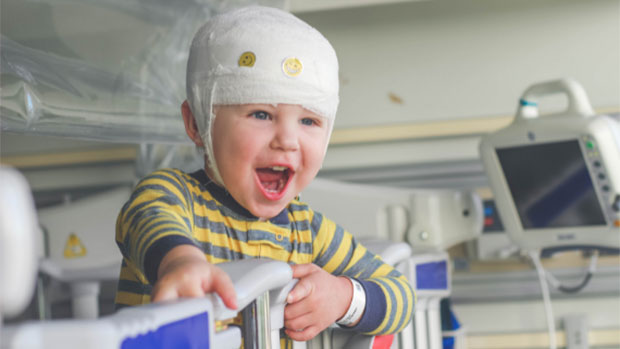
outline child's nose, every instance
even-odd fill
[[[295,124],[288,122],[283,123],[279,123],[276,125],[276,129],[271,145],[273,148],[288,151],[295,151],[299,149],[299,140],[298,129]]]

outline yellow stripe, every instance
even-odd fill
[[[392,267],[385,263],[381,265],[372,273],[371,278],[376,278],[385,276],[389,274],[393,269]]]
[[[387,283],[392,290],[395,296],[396,300],[396,304],[392,305],[392,307],[396,307],[396,310],[394,318],[394,322],[392,323],[386,333],[394,333],[397,329],[398,323],[403,315],[403,299],[394,281],[387,277],[385,278],[380,278],[386,283]],[[388,308],[386,313],[386,317],[389,318],[389,314],[390,314],[393,308]]]
[[[315,238],[312,242],[313,249],[313,260],[316,260],[326,247],[327,245],[325,240],[330,235],[326,233],[326,221],[327,220],[323,219]]]
[[[178,180],[178,178],[174,177],[169,173],[164,171],[159,171],[152,174],[161,176],[166,177],[170,181],[164,180],[160,178],[148,177],[139,184],[138,188],[149,185],[156,185],[161,186],[167,189],[176,197],[182,202],[183,206],[187,207],[187,202],[186,202],[184,193],[178,190],[176,186],[172,183],[175,183],[182,187],[182,184]],[[170,195],[156,190],[149,190],[148,192],[153,194],[157,193],[161,196]]]
[[[376,329],[368,334],[372,335],[375,335],[380,333],[384,333],[384,328],[388,325],[389,319],[389,312],[392,306],[391,301],[391,299],[387,291],[383,285],[373,280],[367,280],[373,282],[379,286],[381,288],[382,292],[386,297],[385,296],[386,302],[386,307],[387,311],[385,316],[383,320],[377,329]]]
[[[307,210],[309,211],[294,211],[290,213],[292,216],[293,220],[298,221],[302,221],[306,220],[310,223],[312,222],[312,218],[311,211]]]
[[[203,228],[194,230],[194,237],[199,241],[212,244],[214,246],[225,248],[229,249],[234,252],[255,256],[259,256],[260,250],[260,245],[257,243],[247,243],[222,234],[215,233],[208,229],[201,229]]]
[[[205,217],[210,221],[216,223],[220,223],[239,231],[244,231],[248,230],[248,225],[247,221],[239,220],[232,217],[226,217],[221,214],[219,210],[213,210],[209,209],[206,205],[202,205],[198,202],[194,202],[194,214]]]
[[[122,291],[118,291],[115,298],[115,302],[119,304],[130,305],[136,305],[150,303],[150,295],[144,295],[133,293],[126,292]]]
[[[120,272],[119,279],[138,282],[144,284],[148,284],[148,282],[142,273],[137,270],[136,270],[129,266],[126,266],[122,267]]]
[[[354,251],[352,255],[351,261],[348,266],[344,269],[345,273],[347,271],[357,263],[358,263],[361,258],[366,254],[367,250],[363,245],[358,244],[357,248]],[[353,276],[358,278],[362,271]]]
[[[338,248],[330,260],[330,261],[322,268],[331,273],[337,269],[341,264],[345,258],[348,251],[351,245],[352,239],[351,235],[345,232]]]
[[[406,317],[403,323],[403,325],[399,330],[399,331],[407,325],[411,319],[413,315],[414,305],[416,302],[416,294],[414,290],[410,287],[408,282],[404,276],[402,276],[397,279],[402,286],[404,290],[406,290],[405,296],[407,297],[407,308]]]
[[[141,250],[145,252],[158,240],[164,237],[175,235],[189,237],[185,234],[183,234],[178,231],[179,227],[177,224],[169,223],[171,221],[166,217],[161,217],[163,218],[154,219],[140,229],[137,234],[133,234],[132,239],[133,253],[135,253],[138,260],[142,260]],[[160,224],[162,222],[168,222],[157,227],[158,232],[156,233],[157,238],[148,240],[151,236],[155,235],[155,232],[149,228],[156,224]],[[171,229],[168,231],[161,231],[165,229]]]
[[[181,234],[180,235],[178,231],[172,231],[168,232],[165,232],[157,234],[158,238],[156,239],[152,239],[152,240],[148,242],[148,244],[145,249],[141,249],[138,251],[148,251],[153,244],[160,239],[168,236],[172,236],[177,235],[184,236],[186,235]],[[147,240],[148,239],[143,239],[141,243],[141,245],[145,244]],[[141,261],[143,256],[138,256]]]
[[[320,254],[324,254],[331,244],[333,240],[336,227],[335,223],[330,220],[323,217],[322,223],[318,233],[317,234],[317,239],[322,241],[320,252]]]

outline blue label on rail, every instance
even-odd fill
[[[156,330],[133,338],[129,338],[123,341],[121,348],[126,349],[161,348],[209,348],[209,330],[208,313],[197,314],[197,315],[162,326]]]
[[[416,265],[416,277],[417,289],[422,290],[422,289],[429,290],[445,290],[448,288],[447,261],[440,261],[438,262],[432,262]]]

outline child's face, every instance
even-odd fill
[[[261,218],[270,218],[276,215],[311,182],[321,167],[328,135],[328,121],[298,105],[280,104],[276,106],[263,104],[244,104],[246,105],[216,106],[214,111],[216,115],[212,129],[213,149],[218,168],[226,188],[239,203],[254,215]]]

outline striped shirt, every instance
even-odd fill
[[[366,310],[359,323],[351,329],[370,335],[378,335],[398,332],[406,326],[413,314],[414,292],[405,277],[357,242],[349,232],[298,200],[294,200],[279,214],[268,221],[260,220],[236,202],[226,191],[209,180],[204,171],[188,174],[176,169],[163,169],[150,174],[138,184],[129,200],[123,207],[118,217],[116,229],[116,240],[123,257],[116,299],[117,307],[121,307],[149,303],[152,286],[156,281],[158,267],[164,255],[173,248],[182,244],[193,244],[202,249],[209,263],[218,263],[250,258],[267,258],[295,264],[314,263],[333,275],[345,275],[356,279],[362,284],[367,296]]]

